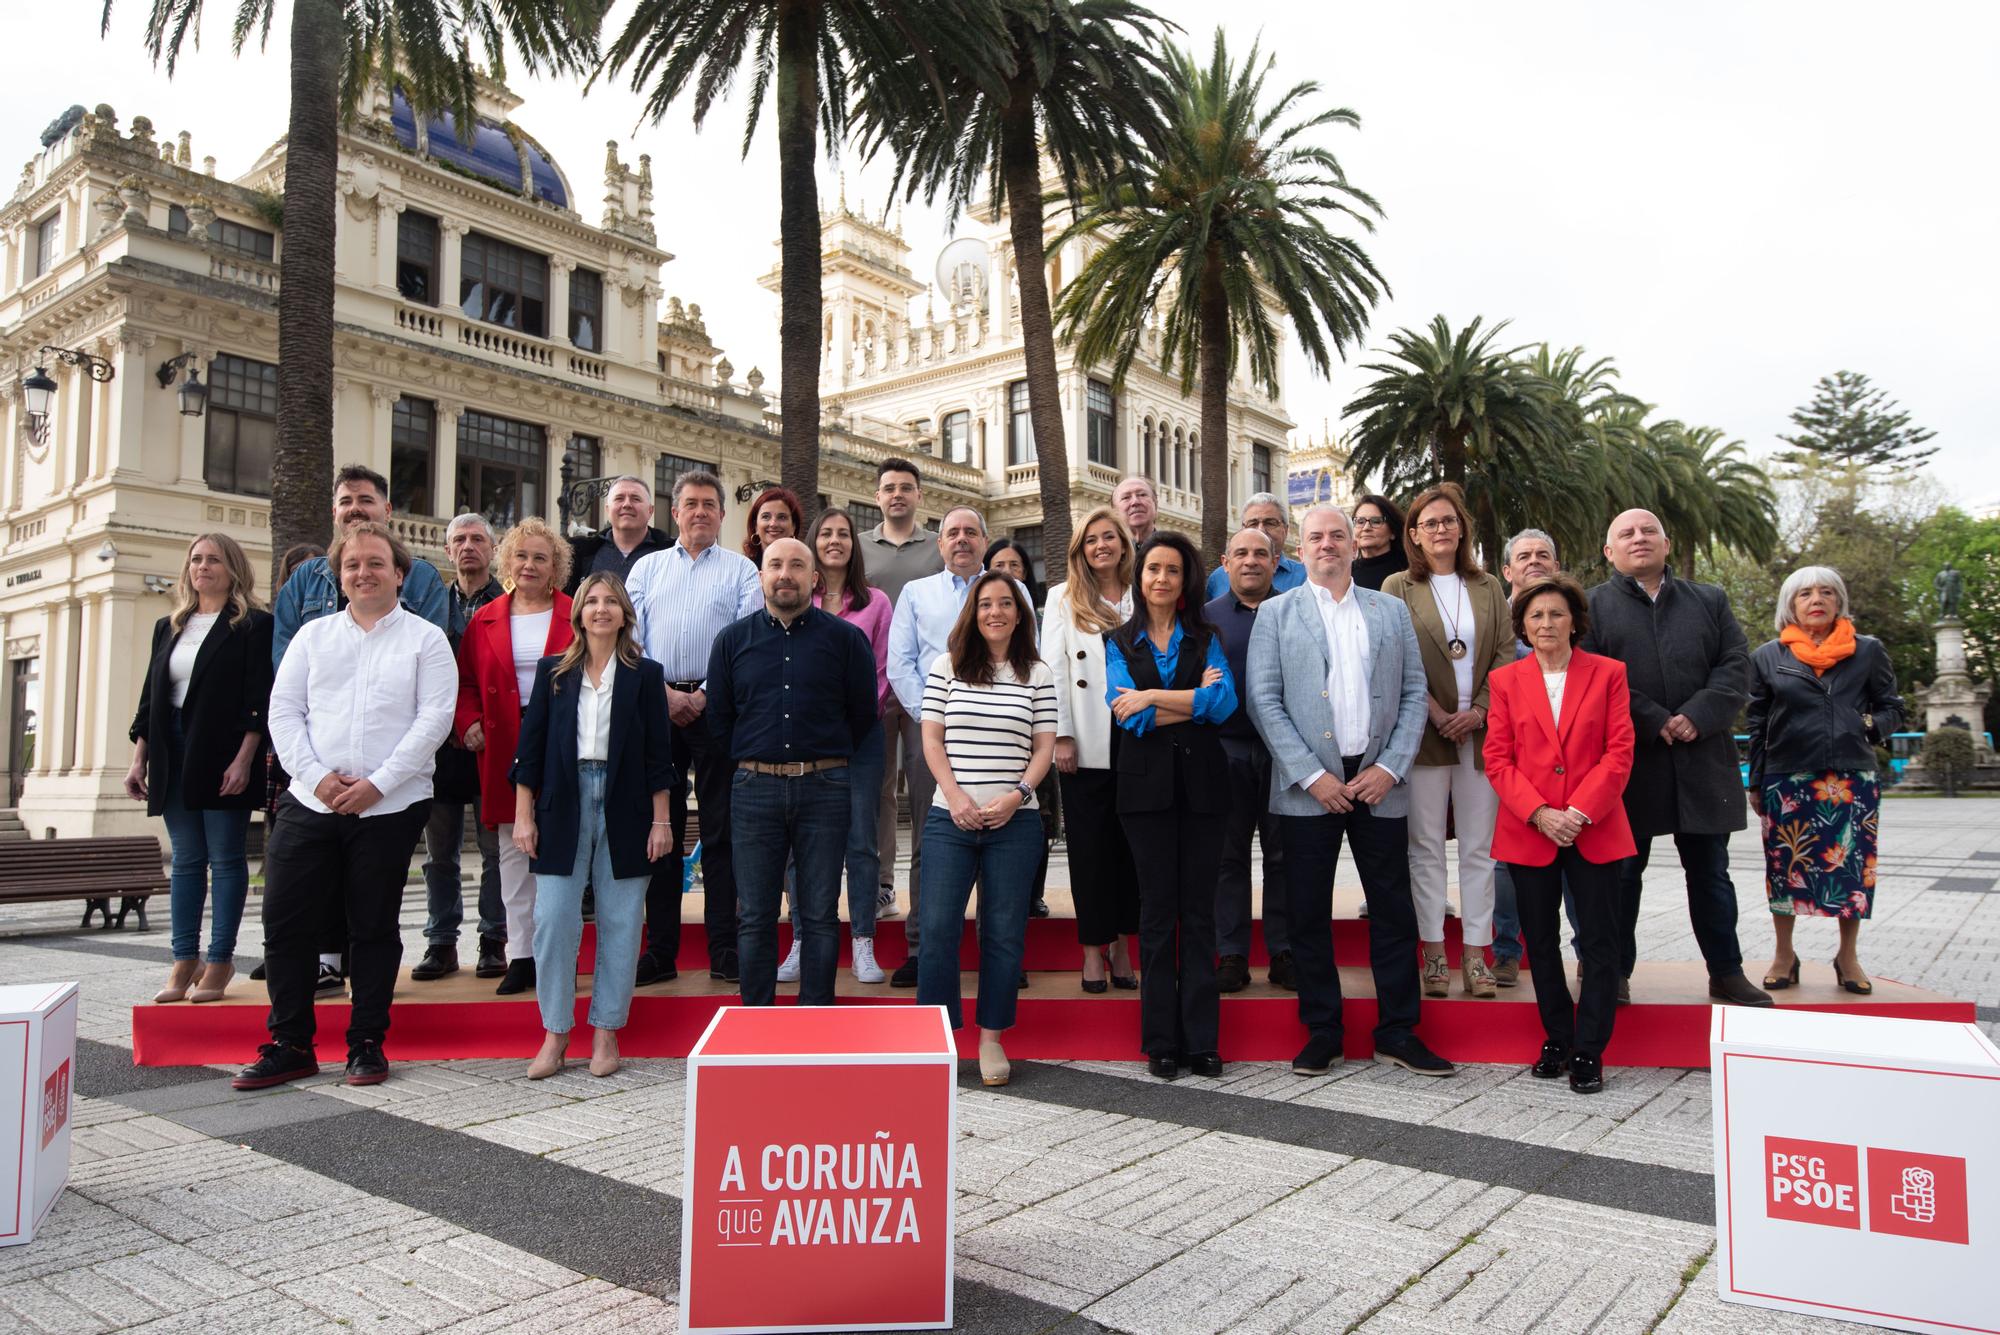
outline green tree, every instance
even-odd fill
[[[1007,210],[1019,285],[1021,333],[1042,504],[1044,550],[1057,554],[1067,549],[1071,524],[1069,472],[1045,248],[1043,154],[1051,160],[1069,208],[1081,209],[1086,187],[1100,193],[1162,138],[1163,50],[1170,25],[1131,0],[1002,0],[1007,49],[987,54],[987,63],[1005,68],[1003,80],[955,67],[947,74],[948,113],[925,101],[864,91],[854,110],[862,152],[871,156],[886,144],[897,156],[896,184],[912,197],[946,195],[952,221],[984,191],[984,207]],[[1008,300],[1003,276],[993,299]]]
[[[1352,184],[1332,151],[1307,139],[1323,127],[1358,128],[1359,116],[1347,108],[1308,110],[1321,85],[1307,80],[1267,98],[1266,81],[1277,60],[1253,46],[1241,65],[1234,61],[1218,28],[1206,66],[1181,49],[1170,49],[1162,118],[1167,130],[1152,160],[1135,165],[1139,179],[1115,184],[1092,198],[1064,236],[1089,235],[1098,245],[1062,297],[1056,316],[1085,364],[1109,363],[1121,384],[1154,315],[1162,325],[1161,362],[1178,373],[1184,395],[1200,385],[1202,549],[1210,564],[1220,556],[1228,527],[1228,393],[1239,356],[1247,357],[1250,383],[1275,397],[1284,345],[1281,320],[1288,315],[1306,359],[1320,374],[1364,335],[1367,317],[1388,286],[1359,242],[1327,225],[1344,219],[1370,231],[1381,211],[1373,198]]]
[[[1751,461],[1742,440],[1728,440],[1720,428],[1687,425],[1671,420],[1656,424],[1647,430],[1648,446],[1664,467],[1663,484],[1652,506],[1674,544],[1678,574],[1692,579],[1697,550],[1712,552],[1718,546],[1736,548],[1759,560],[1769,560],[1777,546],[1776,503],[1769,478]]]
[[[1938,450],[1920,448],[1936,434],[1911,422],[1910,414],[1888,397],[1886,391],[1873,387],[1866,375],[1843,370],[1817,380],[1812,401],[1790,414],[1799,434],[1778,437],[1795,449],[1782,457],[1793,465],[1812,457],[1873,467],[1921,468]]]
[[[726,98],[746,65],[751,73],[743,140],[746,156],[768,95],[775,94],[780,185],[781,478],[812,512],[817,510],[820,420],[818,387],[822,341],[821,230],[815,163],[821,141],[835,154],[847,138],[849,98],[863,96],[884,104],[912,105],[928,96],[932,114],[943,112],[942,68],[959,68],[975,78],[997,79],[1005,37],[996,0],[639,0],[607,55],[606,70],[617,76],[630,67],[630,87],[646,94],[646,111],[656,125],[683,94],[692,94],[693,123],[699,129],[718,99]]]
[[[462,135],[474,134],[473,102],[477,79],[471,56],[477,49],[496,77],[503,77],[510,48],[530,73],[581,71],[594,62],[602,0],[292,0],[290,31],[290,86],[280,264],[277,443],[273,459],[270,523],[274,561],[293,542],[326,543],[330,524],[327,499],[332,473],[332,405],[336,203],[338,137],[372,80],[395,83],[420,116],[450,111]],[[151,0],[144,33],[148,51],[172,76],[187,38],[198,40],[203,0]],[[239,55],[254,34],[260,50],[268,45],[278,0],[238,0],[231,47]],[[108,36],[114,0],[104,0],[102,30]]]
[[[1964,622],[1968,668],[1975,681],[2000,682],[2000,518],[1976,519],[1956,507],[1944,506],[1920,521],[1901,568],[1905,597],[1924,635],[1924,665],[1920,680],[1929,681],[1934,674],[1932,627],[1940,614],[1933,578],[1948,560],[1958,569],[1965,583],[1959,616]],[[2000,693],[1987,703],[1985,727],[2000,734]]]

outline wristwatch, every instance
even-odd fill
[[[1024,781],[1017,781],[1013,788],[1021,795],[1023,802],[1032,800],[1035,794],[1035,789]]]

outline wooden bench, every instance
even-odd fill
[[[83,899],[87,905],[80,927],[90,927],[93,915],[102,913],[102,928],[123,927],[127,914],[136,909],[141,930],[148,929],[146,901],[152,894],[165,892],[170,884],[159,839],[147,836],[0,841],[0,904]],[[110,903],[115,896],[121,902],[114,918]]]

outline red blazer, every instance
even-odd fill
[[[1574,846],[1587,861],[1602,864],[1633,855],[1636,850],[1622,796],[1632,770],[1635,740],[1625,665],[1616,660],[1575,650],[1568,665],[1559,726],[1552,715],[1540,665],[1532,655],[1494,671],[1489,678],[1490,708],[1484,752],[1486,775],[1501,800],[1491,850],[1496,861],[1544,867],[1556,860],[1557,845],[1528,822],[1538,806],[1574,807],[1590,819]]]
[[[481,795],[480,820],[489,827],[514,822],[515,790],[509,774],[516,754],[524,703],[519,692],[512,654],[511,594],[506,594],[479,609],[468,622],[458,650],[460,682],[454,725],[461,742],[467,727],[477,722],[483,729],[483,748],[477,753]],[[559,655],[573,641],[570,595],[557,591],[543,656]]]

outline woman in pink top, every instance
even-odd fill
[[[818,580],[813,605],[832,611],[861,631],[870,643],[876,666],[878,723],[856,747],[849,763],[851,806],[846,862],[853,973],[859,983],[882,983],[886,976],[875,961],[874,941],[879,871],[877,825],[884,760],[883,733],[879,720],[883,703],[891,696],[886,671],[892,604],[889,596],[869,586],[853,517],[839,508],[822,511],[810,530],[809,545],[815,554]],[[781,982],[798,978],[799,938],[794,920],[793,946],[777,975]]]

